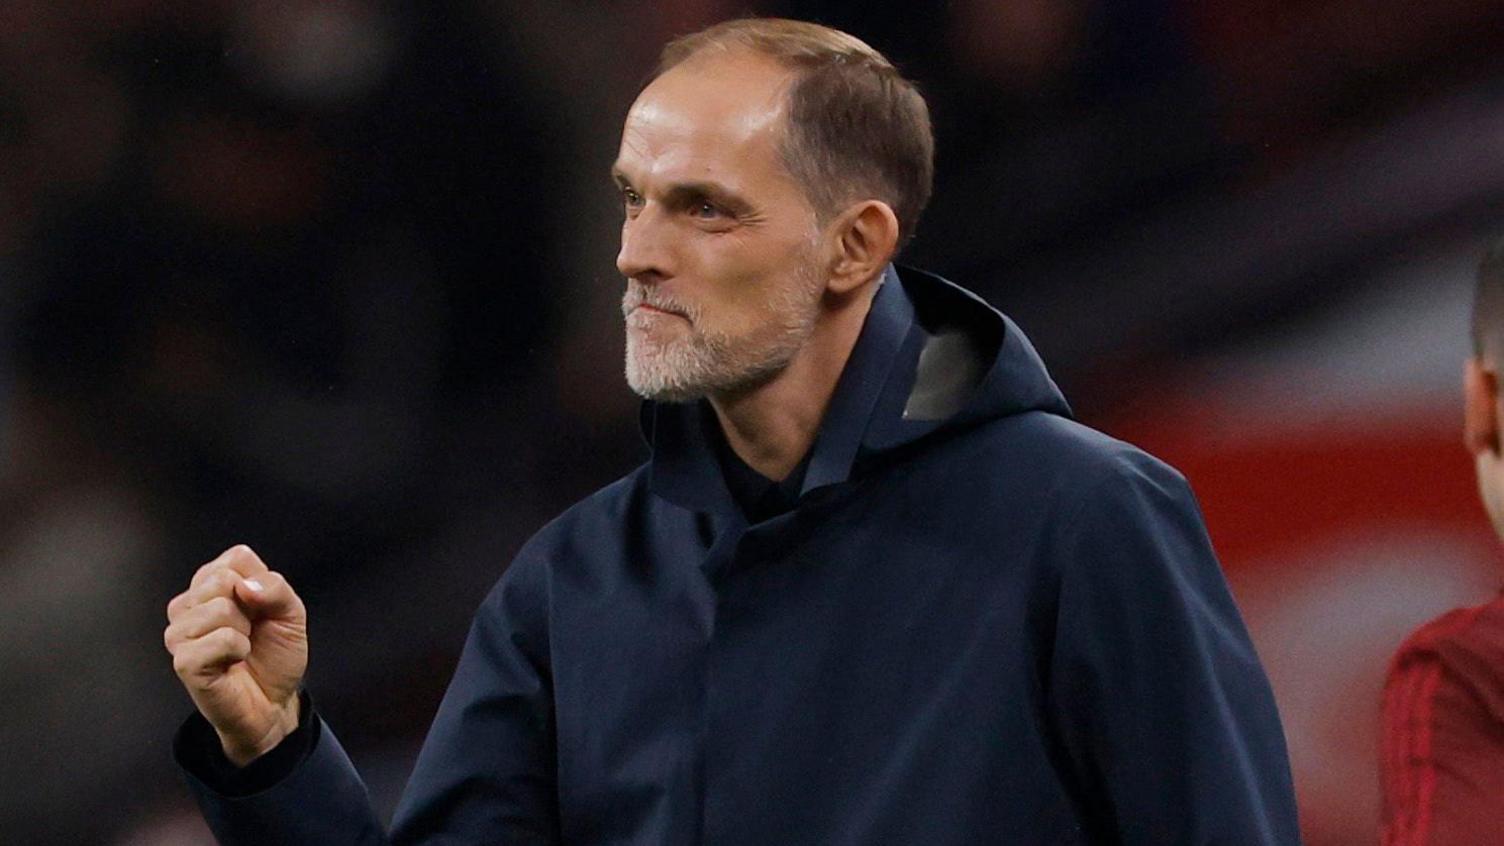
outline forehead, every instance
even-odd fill
[[[782,174],[776,154],[786,115],[785,92],[793,74],[768,59],[744,53],[690,59],[658,77],[643,90],[630,109],[624,125],[617,167],[638,182],[655,178],[716,179],[729,182]]]

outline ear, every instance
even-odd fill
[[[1486,451],[1495,455],[1500,454],[1499,421],[1499,391],[1497,374],[1476,357],[1471,357],[1466,361],[1464,373],[1464,442],[1470,453],[1478,455]]]
[[[842,294],[855,290],[881,273],[896,251],[899,235],[899,224],[891,207],[882,201],[866,200],[850,207],[841,213],[832,224],[830,232],[833,251],[828,287],[833,293]]]

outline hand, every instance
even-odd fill
[[[169,602],[164,640],[177,674],[198,709],[216,731],[228,759],[240,767],[269,751],[297,727],[299,719],[298,691],[307,666],[308,649],[305,606],[283,577],[269,569],[248,546],[236,545],[200,568],[187,589]]]

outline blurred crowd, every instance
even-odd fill
[[[935,199],[907,259],[950,275],[1014,314],[1034,336],[1087,422],[1132,402],[1157,370],[1341,293],[1346,273],[1441,228],[1499,222],[1504,172],[1464,168],[1479,121],[1504,114],[1504,7],[1482,0],[1325,0],[960,0],[882,4],[852,2],[245,0],[0,0],[0,750],[0,841],[34,843],[201,843],[170,760],[169,738],[188,708],[159,641],[165,603],[200,563],[232,543],[247,542],[297,586],[312,611],[311,691],[389,806],[453,664],[472,610],[522,541],[553,513],[642,460],[633,399],[622,382],[615,244],[620,212],[607,176],[622,116],[665,39],[748,12],[818,20],[864,37],[920,82],[934,109],[939,157]],[[1415,185],[1455,185],[1407,212],[1380,213]],[[1406,150],[1453,150],[1434,161]]]

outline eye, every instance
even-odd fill
[[[630,208],[635,208],[640,207],[643,203],[643,198],[633,189],[629,187],[621,187],[621,193],[624,204]]]
[[[704,220],[713,220],[722,216],[722,210],[709,201],[699,201],[692,206],[692,214],[697,218]]]

